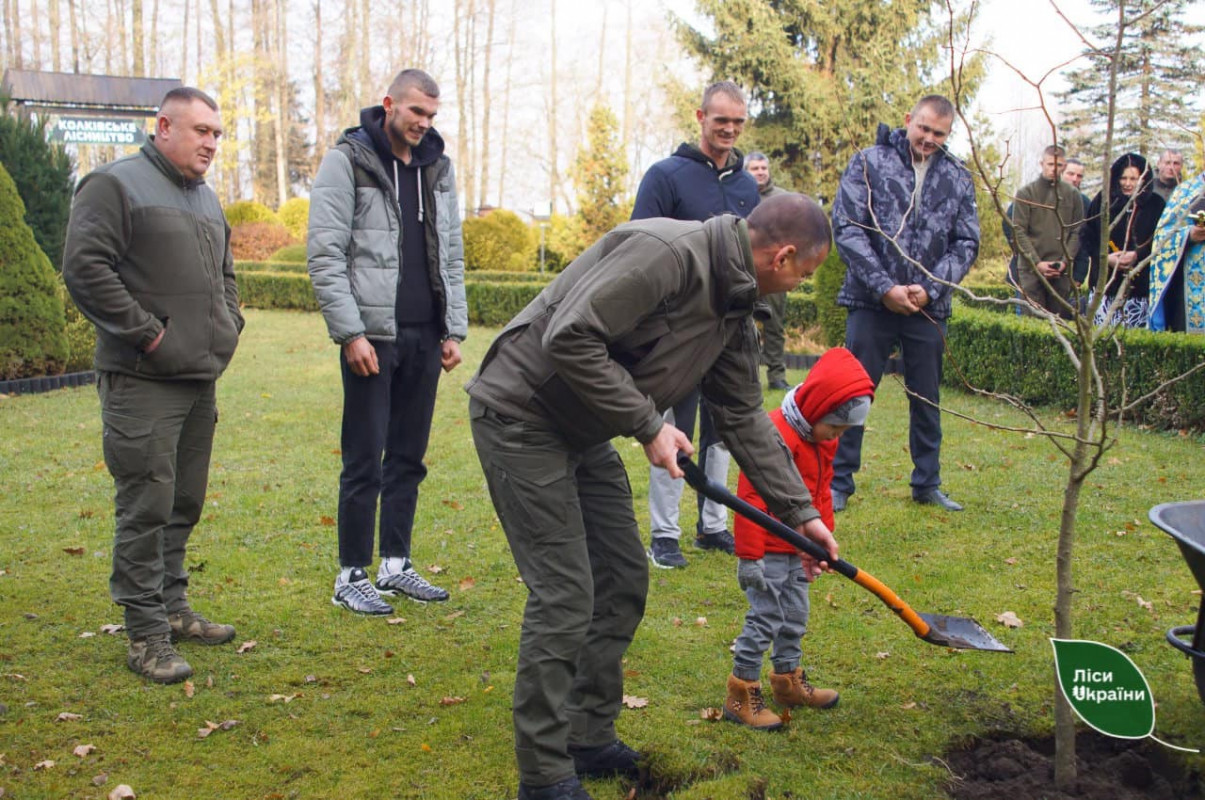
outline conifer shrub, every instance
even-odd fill
[[[817,321],[821,327],[823,339],[830,347],[844,344],[846,323],[848,312],[846,308],[837,305],[837,296],[844,282],[847,266],[842,262],[835,244],[813,276]]]
[[[58,292],[55,272],[48,258],[38,245],[30,226],[24,221],[25,209],[14,182],[6,169],[0,163],[0,381],[36,376],[61,374],[64,370],[68,353],[63,304]]]
[[[74,187],[75,163],[62,145],[49,143],[46,138],[47,116],[41,115],[36,121],[23,111],[10,115],[7,98],[0,98],[0,161],[8,171],[25,206],[24,219],[31,229],[38,245],[47,256],[55,270],[61,269],[61,262]]]
[[[307,236],[310,202],[308,198],[293,197],[283,203],[277,211],[277,215],[281,223],[286,227],[293,238],[300,242],[305,242]]]
[[[282,221],[278,215],[262,203],[251,201],[237,201],[226,206],[224,212],[228,223],[233,227],[244,224],[259,222],[267,222],[281,225]]]

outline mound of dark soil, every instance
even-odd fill
[[[946,787],[953,800],[1157,800],[1201,800],[1201,775],[1195,770],[1185,770],[1169,750],[1150,740],[1125,740],[1082,730],[1077,736],[1077,785],[1070,791],[1058,791],[1054,784],[1054,739],[979,739],[947,755],[946,760],[954,776]]]

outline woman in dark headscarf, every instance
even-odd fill
[[[1099,324],[1104,322],[1120,291],[1127,274],[1131,275],[1124,299],[1111,321],[1130,327],[1146,327],[1148,318],[1148,266],[1154,232],[1164,207],[1164,200],[1150,189],[1154,177],[1142,156],[1128,152],[1116,160],[1111,167],[1110,184],[1108,259],[1104,266],[1108,282],[1104,290],[1106,298],[1098,310],[1095,321]],[[1081,232],[1080,249],[1089,255],[1089,288],[1094,290],[1100,270],[1100,240],[1102,220],[1102,193],[1097,194],[1089,206]]]

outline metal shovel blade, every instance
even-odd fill
[[[932,644],[958,649],[1006,652],[1014,652],[994,637],[975,620],[968,618],[926,613],[918,614],[929,625],[929,632],[921,638]]]

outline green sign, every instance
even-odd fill
[[[50,141],[71,144],[140,145],[146,140],[144,120],[134,118],[58,117],[50,132]]]
[[[1153,736],[1155,724],[1155,701],[1144,675],[1129,657],[1116,648],[1093,641],[1052,639],[1058,683],[1063,695],[1082,720],[1100,733],[1118,738],[1137,739],[1149,737],[1169,747],[1190,752],[1200,752],[1168,744]]]

